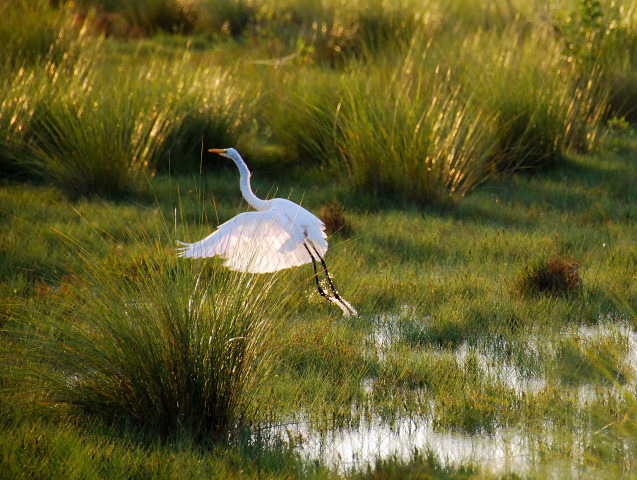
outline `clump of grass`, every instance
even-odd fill
[[[596,56],[598,60],[600,72],[600,81],[606,89],[610,116],[625,117],[632,122],[637,121],[637,30],[635,26],[635,19],[637,15],[637,7],[633,6],[620,11],[617,19],[612,18],[608,20],[603,41]],[[624,52],[617,56],[618,51]]]
[[[29,376],[35,391],[44,393],[43,401],[76,408],[109,421],[126,421],[163,436],[172,436],[183,432],[194,438],[205,436],[221,440],[250,420],[260,400],[258,387],[271,369],[272,353],[266,347],[278,319],[275,302],[268,302],[268,292],[273,283],[268,277],[234,273],[177,259],[148,240],[132,239],[143,250],[121,268],[116,264],[92,261],[90,253],[78,245],[72,245],[80,255],[78,266],[82,271],[55,294],[34,304],[23,315],[34,326],[27,336],[27,343],[35,348]]]
[[[578,1],[578,9],[566,12],[558,18],[555,24],[556,30],[564,46],[564,54],[584,72],[599,70],[599,82],[603,87],[601,100],[609,103],[609,116],[626,117],[632,121],[637,118],[637,80],[637,54],[637,33],[635,29],[635,19],[637,12],[635,5],[624,5],[611,2],[602,2],[598,0]],[[616,54],[622,52],[621,56]]]
[[[383,79],[371,74],[372,80],[365,82],[351,82],[344,93],[339,134],[336,141],[340,155],[336,169],[358,191],[374,195],[389,195],[421,203],[447,204],[456,202],[486,177],[490,166],[491,135],[490,120],[485,112],[473,107],[460,88],[447,86],[447,73],[436,71],[435,75],[414,75],[406,68],[390,79]]]
[[[100,41],[88,40],[82,56],[63,65],[49,63],[47,69],[18,76],[8,87],[23,94],[3,101],[0,122],[6,142],[12,141],[11,149],[20,152],[19,163],[28,165],[46,181],[56,184],[69,194],[115,196],[140,193],[147,188],[148,182],[160,166],[169,165],[173,171],[198,170],[203,142],[215,145],[233,144],[245,115],[244,90],[234,84],[231,73],[220,69],[197,68],[190,65],[188,52],[181,58],[162,62],[144,61],[134,67],[124,63],[114,68],[105,68],[107,56]],[[16,162],[17,155],[13,155],[6,163]],[[16,130],[22,135],[13,135]]]
[[[518,170],[552,166],[560,162],[569,149],[586,152],[596,148],[603,122],[603,118],[606,108],[605,98],[598,84],[600,72],[594,71],[585,76],[562,59],[562,48],[554,39],[541,34],[525,35],[514,30],[502,36],[502,46],[483,47],[485,40],[480,34],[476,37],[474,49],[483,49],[493,55],[493,59],[482,58],[476,65],[480,72],[481,83],[477,86],[495,120],[496,147],[493,152],[497,168],[504,170]]]
[[[352,225],[347,219],[344,212],[342,204],[338,200],[334,200],[333,202],[322,205],[318,207],[317,212],[318,217],[325,223],[326,230],[329,236],[336,233],[346,237],[352,233]]]
[[[188,172],[199,171],[201,167],[201,155],[206,146],[235,145],[239,137],[241,130],[247,119],[251,100],[247,98],[246,89],[230,70],[219,68],[192,68],[188,63],[188,55],[169,68],[167,84],[160,87],[160,91],[174,89],[169,95],[170,108],[174,113],[173,123],[168,132],[158,159],[158,169],[169,169],[173,172]]]
[[[579,262],[571,256],[561,255],[552,255],[536,261],[525,266],[517,282],[517,290],[523,294],[531,294],[538,293],[552,295],[565,295],[578,292],[582,289],[582,280],[579,271]]]
[[[36,63],[47,60],[60,60],[70,48],[74,38],[80,29],[81,24],[73,12],[72,8],[66,7],[53,7],[48,0],[16,0],[0,4],[0,42],[3,46],[0,55],[0,66],[15,68]]]
[[[307,74],[294,76],[285,83],[292,86],[281,93],[275,104],[271,105],[268,120],[277,139],[284,144],[289,154],[297,159],[301,164],[312,163],[325,166],[338,155],[335,139],[337,134],[340,105],[341,79],[339,74],[321,69],[310,69]]]
[[[55,90],[60,89],[59,95],[42,104],[34,119],[30,131],[31,137],[30,152],[31,160],[45,179],[54,183],[70,194],[90,194],[116,196],[141,191],[145,186],[146,177],[153,175],[156,165],[156,157],[171,120],[166,111],[158,108],[133,83],[133,78],[125,79],[105,95],[101,84],[87,73],[86,76],[75,77],[66,85],[54,85]],[[67,87],[67,93],[60,91]]]
[[[372,58],[387,49],[399,48],[407,44],[415,33],[426,28],[428,19],[422,6],[412,0],[405,0],[398,2],[390,2],[383,0],[377,0],[363,3],[354,2],[349,4],[341,2],[324,2],[318,7],[308,9],[305,4],[296,4],[290,8],[301,19],[299,41],[304,45],[312,60],[333,67],[345,66],[348,60],[355,58]]]

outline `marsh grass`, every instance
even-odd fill
[[[339,154],[336,142],[339,126],[339,118],[342,77],[334,72],[319,69],[311,69],[303,74],[292,76],[295,81],[290,89],[280,92],[267,118],[278,141],[286,145],[287,153],[302,163],[314,163],[318,165],[326,165]]]
[[[635,80],[637,68],[637,32],[635,26],[635,19],[637,15],[637,7],[633,7],[626,10],[619,20],[619,26],[608,31],[598,55],[600,59],[602,73],[601,78],[608,91],[609,115],[620,117],[624,116],[634,122],[637,117],[637,84]],[[619,51],[626,51],[625,55],[618,56],[611,53]]]
[[[297,3],[293,8],[298,10],[298,18],[303,19],[300,25],[298,41],[302,44],[312,61],[320,65],[326,65],[333,68],[342,68],[352,60],[365,58],[370,60],[388,50],[395,50],[407,45],[417,32],[429,31],[429,19],[423,6],[410,0],[405,0],[398,2],[390,2],[382,0],[376,0],[368,2],[316,2],[312,11]]]
[[[493,155],[497,168],[510,171],[553,166],[562,161],[566,152],[570,150],[587,152],[597,148],[607,106],[604,90],[600,83],[599,69],[593,69],[590,73],[583,75],[563,59],[561,46],[549,35],[541,31],[529,35],[516,25],[499,39],[477,34],[471,49],[479,60],[471,59],[477,69],[472,75],[481,77],[477,87],[479,92],[478,96],[485,99],[486,108],[492,112],[495,123],[494,132],[496,143]]]
[[[5,81],[4,88],[8,95],[3,101],[0,122],[7,151],[2,158],[7,170],[31,170],[44,180],[55,184],[71,195],[97,195],[114,197],[139,194],[147,189],[149,180],[160,167],[178,172],[199,170],[203,143],[215,145],[235,144],[238,130],[244,120],[245,92],[234,80],[230,71],[195,67],[190,62],[189,52],[166,63],[143,59],[136,65],[123,64],[109,68],[110,57],[101,40],[85,39],[82,54],[58,65],[50,61],[45,69],[21,69],[13,80]]]
[[[530,471],[551,471],[549,463],[577,464],[583,453],[599,462],[591,471],[615,468],[619,475],[628,471],[635,456],[622,445],[635,445],[630,438],[632,373],[626,367],[626,336],[589,334],[570,339],[581,323],[596,326],[601,313],[614,307],[590,289],[624,292],[634,299],[629,253],[630,217],[622,213],[632,190],[619,188],[631,176],[623,156],[574,157],[569,164],[544,176],[499,176],[475,191],[458,208],[443,214],[434,209],[381,209],[368,213],[347,207],[357,227],[354,239],[330,242],[328,260],[342,293],[358,307],[362,317],[343,321],[314,291],[310,268],[298,268],[278,277],[270,292],[285,311],[274,334],[273,349],[278,358],[259,390],[261,408],[252,418],[261,419],[260,427],[310,418],[312,427],[327,435],[363,425],[370,414],[390,423],[405,416],[435,422],[436,431],[462,435],[472,441],[518,428],[529,443]],[[2,198],[3,211],[28,217],[32,225],[14,219],[2,227],[9,249],[18,249],[26,265],[37,265],[44,257],[59,258],[59,246],[45,238],[40,227],[54,220],[57,230],[70,231],[95,253],[80,276],[57,282],[32,274],[42,284],[19,297],[5,292],[14,305],[4,323],[2,353],[19,367],[19,377],[1,369],[0,379],[6,387],[2,406],[16,405],[15,411],[7,412],[6,447],[14,468],[35,464],[54,469],[59,458],[68,458],[67,444],[76,452],[75,460],[87,470],[157,472],[158,477],[169,477],[178,468],[204,477],[211,470],[257,476],[258,467],[278,478],[298,472],[297,456],[271,458],[269,450],[237,450],[230,445],[222,455],[236,460],[218,465],[215,451],[195,443],[183,447],[171,436],[166,450],[144,450],[145,442],[129,438],[117,428],[95,438],[96,425],[76,426],[71,420],[88,407],[45,404],[31,410],[32,391],[25,384],[24,361],[33,362],[33,351],[7,339],[7,327],[13,327],[29,296],[32,311],[47,314],[36,322],[42,327],[37,343],[56,350],[55,363],[62,366],[59,353],[68,343],[53,345],[49,330],[69,336],[72,325],[57,331],[57,324],[71,320],[86,325],[85,314],[97,299],[112,318],[111,304],[125,307],[146,324],[159,324],[157,309],[172,302],[170,294],[190,295],[201,265],[181,265],[191,272],[184,272],[153,243],[171,247],[173,238],[196,238],[210,231],[218,209],[221,222],[244,207],[236,205],[236,172],[206,176],[199,188],[163,175],[154,178],[160,209],[120,202],[106,208],[94,199],[81,199],[52,208],[49,203],[65,198],[46,187],[12,186]],[[576,297],[511,295],[507,284],[534,254],[540,255],[555,245],[566,247],[582,261],[586,290]],[[154,226],[154,216],[163,213],[172,219],[178,189],[182,199],[176,219],[196,226],[185,236]],[[318,187],[307,190],[303,203],[311,208],[332,197]],[[27,378],[36,369],[61,384],[65,377],[45,361],[46,366],[30,363]],[[380,317],[389,325],[387,346],[380,350],[373,335]],[[131,239],[107,213],[126,219],[140,238],[148,231],[148,241]],[[201,276],[224,289],[227,272],[213,266]],[[586,213],[597,203],[614,216],[613,228],[604,232],[605,218]],[[177,336],[167,328],[151,339],[170,352],[165,339]],[[158,306],[126,303],[140,291]],[[111,279],[94,289],[91,279],[94,270]],[[255,176],[255,189],[265,191],[272,179]],[[71,205],[86,216],[86,222],[74,222]],[[158,361],[157,347],[138,361]],[[417,460],[397,467],[418,471],[422,467]],[[604,317],[610,332],[623,320]],[[134,325],[121,313],[124,334]],[[84,232],[93,228],[104,234],[105,241]],[[204,185],[216,198],[202,202]],[[512,369],[521,380],[518,386],[506,375]],[[149,425],[146,430],[151,446],[157,435]],[[137,431],[135,418],[122,431]],[[599,182],[615,186],[611,189],[597,190]],[[298,299],[279,300],[281,291]],[[10,267],[4,278],[16,278]],[[180,309],[187,310],[187,299],[182,299]],[[35,379],[39,391],[47,384]],[[109,293],[110,284],[121,285]],[[172,285],[175,280],[191,285]]]
[[[21,156],[24,154],[28,129],[35,112],[35,107],[46,90],[46,82],[32,70],[21,69],[11,78],[4,75],[0,81],[0,94],[2,98],[0,105],[0,168],[5,176],[27,176],[30,172]]]
[[[26,64],[31,65],[50,60],[59,61],[71,48],[73,42],[81,32],[82,22],[78,19],[70,5],[59,8],[52,6],[50,1],[42,0],[17,0],[15,1],[3,1],[0,5],[0,41],[3,47],[0,57],[0,64],[4,68],[18,68]]]
[[[71,242],[71,247],[77,250],[77,271],[64,286],[30,304],[21,317],[32,327],[24,332],[24,342],[37,352],[27,362],[28,379],[38,400],[67,406],[111,422],[129,422],[145,430],[169,437],[182,434],[197,438],[223,439],[247,423],[264,398],[257,395],[259,385],[271,370],[273,351],[268,350],[270,335],[279,319],[275,305],[267,300],[272,281],[259,277],[221,271],[214,267],[178,261],[173,253],[153,244],[152,239],[136,238],[148,246],[141,253],[133,254],[122,264],[101,265],[91,260],[86,248]]]
[[[41,106],[31,126],[31,141],[30,148],[31,160],[46,180],[51,181],[71,194],[94,194],[104,196],[140,192],[146,185],[147,177],[152,176],[156,168],[157,156],[170,121],[168,114],[154,106],[131,83],[124,81],[107,96],[103,96],[102,86],[93,79],[75,77],[70,85],[60,86],[55,84],[54,88],[69,89],[70,93],[65,99],[64,94]]]
[[[636,39],[634,22],[637,10],[634,4],[623,5],[596,1],[578,1],[578,8],[559,14],[555,24],[558,36],[565,45],[565,52],[570,60],[577,64],[584,72],[600,67],[603,73],[601,79],[609,93],[610,115],[627,116],[632,119],[635,113],[634,104],[630,100],[635,98],[635,83],[632,78],[637,64],[634,53]],[[611,52],[626,51],[625,55],[617,56]]]
[[[405,418],[433,426],[437,435],[455,435],[472,446],[503,437],[505,462],[523,457],[523,465],[493,472],[480,468],[481,453],[476,451],[456,469],[443,461],[448,454],[374,463],[362,476],[420,475],[498,477],[566,475],[628,477],[635,471],[634,319],[634,129],[619,117],[623,135],[599,154],[573,154],[596,149],[599,107],[613,77],[629,88],[613,90],[630,99],[633,19],[620,18],[615,46],[594,41],[590,51],[598,57],[588,65],[572,56],[552,26],[556,9],[569,9],[574,3],[431,1],[425,16],[410,18],[396,40],[387,38],[405,12],[409,17],[420,8],[396,4],[346,2],[289,2],[250,2],[248,19],[224,26],[219,15],[208,27],[194,21],[195,38],[150,33],[164,28],[134,29],[99,40],[83,37],[60,48],[70,54],[3,70],[2,137],[19,166],[30,160],[23,147],[47,140],[47,129],[33,130],[57,97],[71,136],[83,143],[75,116],[88,116],[99,91],[114,101],[124,97],[112,91],[136,85],[132,92],[170,121],[148,162],[152,168],[200,171],[202,147],[226,146],[215,141],[244,144],[260,170],[253,178],[256,192],[279,192],[313,210],[337,197],[355,228],[352,237],[332,236],[327,260],[340,291],[362,314],[347,320],[315,292],[311,265],[269,276],[246,278],[220,269],[218,261],[181,263],[172,258],[173,239],[198,239],[245,207],[238,196],[235,170],[204,172],[193,187],[191,177],[160,174],[149,180],[154,193],[106,203],[92,197],[75,198],[45,184],[0,182],[0,471],[19,478],[157,477],[340,478],[348,475],[325,470],[320,460],[301,460],[295,449],[307,440],[293,434],[294,422],[306,422],[321,435],[319,446],[377,419],[398,430]],[[554,167],[529,176],[498,172],[447,208],[428,205],[430,196],[402,201],[405,181],[415,190],[427,151],[468,153],[464,145],[493,153],[500,133],[525,139],[520,144],[503,142],[514,152],[558,152]],[[519,295],[514,285],[524,268],[553,251],[570,253],[581,262],[578,270],[583,286],[576,293]],[[374,197],[362,195],[348,161],[375,162],[368,182],[390,178]],[[253,327],[265,332],[258,347],[245,340],[248,316]],[[222,379],[228,359],[236,359],[238,377]],[[77,252],[70,260],[57,232],[64,232]],[[391,174],[410,167],[413,179]],[[210,408],[228,401],[237,409]],[[271,425],[282,437],[266,438]],[[434,191],[449,195],[441,180]],[[230,386],[245,393],[223,395]],[[388,155],[378,139],[393,147]],[[180,224],[194,226],[180,235]],[[250,347],[258,360],[249,363]]]
[[[449,85],[448,75],[436,69],[432,74],[409,53],[401,62],[381,61],[371,66],[357,68],[347,76],[322,71],[318,76],[298,78],[298,91],[288,94],[282,105],[282,114],[274,122],[276,135],[303,161],[312,160],[331,169],[357,192],[372,196],[379,195],[394,196],[417,203],[454,204],[485,178],[490,168],[492,143],[491,118],[458,88]]]
[[[400,72],[386,84],[370,74],[371,80],[362,85],[354,84],[343,93],[341,131],[337,139],[340,155],[337,166],[340,173],[359,191],[377,195],[399,195],[403,198],[420,203],[453,204],[485,178],[490,166],[491,135],[488,114],[476,108],[461,90],[447,85],[445,72],[434,73],[418,80]]]

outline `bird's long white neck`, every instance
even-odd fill
[[[242,158],[237,154],[230,157],[236,164],[240,172],[240,189],[247,202],[254,208],[261,211],[268,208],[269,202],[259,198],[252,192],[250,180],[251,173]]]

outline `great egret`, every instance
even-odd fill
[[[328,246],[324,223],[314,215],[294,202],[281,198],[266,200],[260,199],[253,193],[250,183],[251,173],[243,159],[234,148],[227,149],[210,149],[209,151],[229,158],[235,162],[240,172],[240,189],[245,199],[256,211],[242,213],[219,226],[215,232],[195,243],[178,242],[181,246],[178,250],[180,257],[195,258],[220,256],[224,261],[224,265],[231,270],[254,273],[266,273],[311,263],[313,264],[318,293],[342,309],[344,316],[357,315],[356,310],[338,294],[327,268],[324,258]],[[330,290],[329,294],[320,285],[317,259],[321,262]]]

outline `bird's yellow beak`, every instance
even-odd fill
[[[216,153],[221,155],[225,155],[227,149],[209,149],[208,151],[212,153]]]

